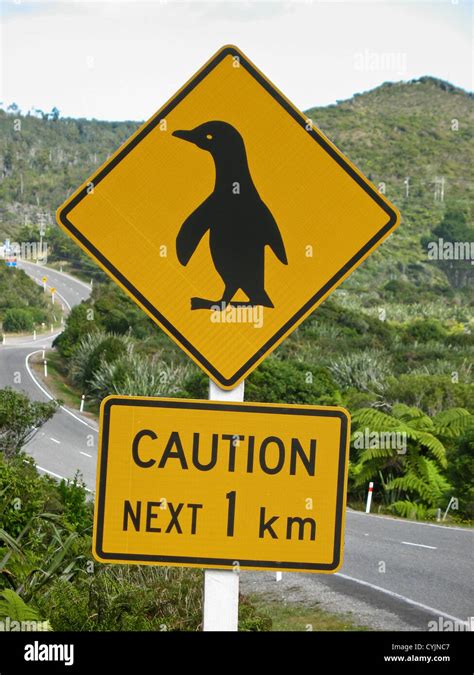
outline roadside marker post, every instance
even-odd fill
[[[44,367],[44,377],[47,378],[48,374],[47,365],[47,361],[45,358],[43,363]]]
[[[80,407],[80,412],[82,413],[84,409],[85,397],[84,393],[83,395],[82,393]]]
[[[368,492],[366,506],[366,513],[370,513],[371,507],[372,496],[374,483],[370,481]]]

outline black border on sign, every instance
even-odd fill
[[[341,420],[337,485],[335,531],[334,539],[333,558],[332,563],[304,563],[258,560],[238,560],[241,567],[286,569],[300,571],[308,570],[315,571],[320,570],[329,571],[337,569],[340,563],[342,539],[342,527],[344,496],[344,482],[347,447],[348,417],[341,410],[327,409],[316,409],[293,406],[290,408],[276,405],[266,406],[247,404],[238,405],[224,402],[146,399],[139,399],[114,397],[105,401],[102,411],[102,430],[100,454],[100,467],[99,488],[97,498],[97,507],[96,530],[94,542],[95,551],[101,560],[174,563],[199,565],[203,567],[210,565],[233,566],[235,559],[217,558],[204,558],[188,556],[166,556],[109,552],[103,551],[104,520],[106,493],[108,446],[111,408],[113,405],[196,410],[209,410],[267,414],[299,415],[321,417],[335,417]]]
[[[121,160],[145,137],[228,55],[234,56],[238,54],[241,64],[259,83],[286,111],[359,185],[386,213],[389,218],[388,222],[290,319],[230,378],[225,378],[166,318],[163,314],[143,296],[140,292],[73,224],[68,218],[69,214],[88,193],[87,185],[63,208],[59,212],[58,216],[61,223],[128,291],[149,313],[160,324],[195,358],[216,381],[226,387],[233,387],[252,367],[265,354],[351,269],[355,266],[364,255],[393,228],[397,221],[397,214],[380,196],[378,192],[361,177],[315,129],[308,130],[306,126],[307,122],[275,88],[263,77],[237,48],[230,46],[219,51],[211,61],[160,111],[150,121],[91,181],[96,187]]]

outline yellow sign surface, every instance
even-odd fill
[[[398,212],[304,115],[297,110],[235,46],[224,47],[71,196],[57,212],[58,223],[188,354],[222,388],[233,388],[244,378],[391,233],[398,223]]]
[[[103,562],[131,563],[219,568],[268,569],[335,573],[342,561],[350,418],[343,408],[127,397],[111,396],[102,402],[93,549],[94,557]]]

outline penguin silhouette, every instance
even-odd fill
[[[210,250],[213,263],[225,286],[221,300],[209,300],[201,298],[191,298],[191,309],[226,308],[240,288],[247,296],[248,302],[231,303],[236,306],[274,306],[264,287],[265,246],[269,246],[275,255],[283,264],[287,264],[287,258],[281,234],[269,209],[260,197],[250,174],[244,141],[241,135],[231,124],[221,121],[209,121],[191,130],[178,130],[173,132],[173,136],[187,141],[211,153],[215,166],[215,184],[213,192],[189,216],[181,226],[176,242],[177,257],[183,266],[187,265],[205,233],[210,230]]]

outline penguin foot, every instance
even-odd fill
[[[191,310],[207,309],[220,310],[222,309],[221,302],[218,300],[209,300],[202,298],[197,297],[193,297],[191,300]]]
[[[205,309],[217,311],[225,311],[227,307],[250,307],[261,306],[273,308],[274,306],[268,296],[260,301],[232,301],[227,303],[223,300],[208,300],[203,298],[195,297],[191,298],[191,310],[196,310]]]

